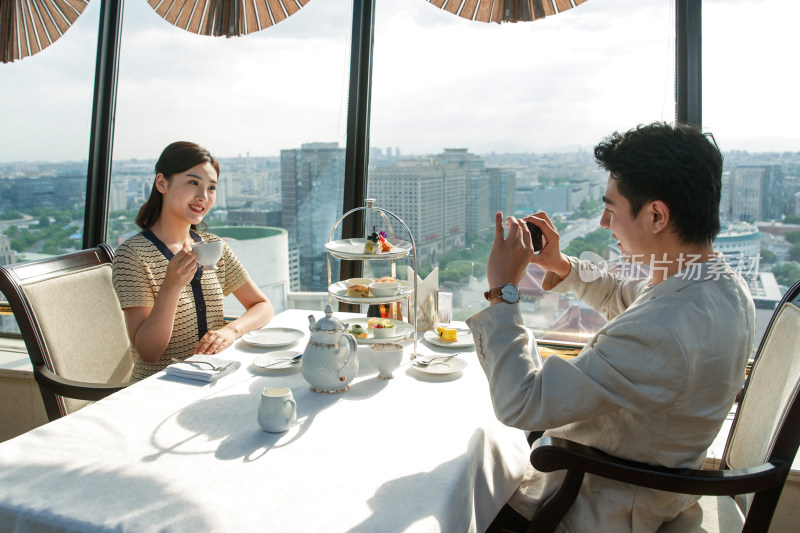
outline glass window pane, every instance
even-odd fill
[[[376,17],[369,194],[381,206],[400,216],[411,228],[419,253],[419,271],[425,275],[437,266],[441,291],[452,293],[452,318],[462,320],[488,305],[482,294],[488,288],[484,269],[494,231],[494,212],[523,216],[542,209],[548,212],[561,228],[562,247],[576,255],[589,249],[608,257],[609,233],[597,226],[606,177],[593,162],[592,147],[607,134],[656,120],[673,121],[674,19],[669,2],[590,1],[555,16],[533,22],[497,25],[468,21],[423,2],[378,2]],[[542,270],[532,266],[522,284],[523,310],[527,324],[552,338],[583,339],[605,321],[574,299],[541,291]]]
[[[3,118],[3,126],[0,130],[0,251],[0,264],[23,262],[81,249],[85,200],[87,167],[100,3],[91,2],[68,30],[55,42],[37,54],[8,64],[0,64],[0,114]],[[11,315],[0,315],[0,334],[19,332]]]
[[[800,278],[800,137],[797,133],[795,115],[796,86],[790,51],[796,48],[797,39],[794,21],[800,16],[800,4],[791,0],[764,0],[755,3],[717,1],[703,2],[703,120],[705,129],[711,131],[725,156],[721,213],[725,227],[716,244],[749,280],[751,291],[756,302],[756,343],[761,338],[777,302],[789,287]],[[741,33],[730,29],[737,28],[748,33],[744,40]]]
[[[133,218],[150,192],[154,177],[154,164],[162,149],[175,140],[189,140],[205,146],[220,160],[221,172],[216,204],[206,219],[211,231],[227,240],[252,277],[280,311],[289,306],[288,291],[316,291],[315,308],[328,299],[324,244],[342,208],[350,27],[352,15],[350,2],[345,0],[312,1],[286,20],[259,32],[232,39],[196,35],[168,24],[145,2],[126,2],[121,53],[109,239],[114,247],[138,231]],[[243,309],[232,295],[226,301],[226,314],[239,314]]]

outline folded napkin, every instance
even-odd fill
[[[167,375],[208,382],[212,382],[237,370],[242,364],[238,361],[234,361],[212,356],[196,354],[184,360],[184,362],[173,364],[167,367],[165,371]],[[215,371],[210,365],[204,363],[208,363],[220,369]]]

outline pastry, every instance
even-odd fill
[[[393,328],[396,326],[391,321],[387,319],[375,318],[368,318],[368,328],[381,329]]]
[[[380,238],[381,252],[386,252],[390,251],[393,247],[391,243],[381,234],[380,233],[379,238]]]
[[[381,247],[380,238],[374,227],[373,228],[373,233],[367,237],[363,252],[364,255],[377,255],[381,253]]]
[[[366,285],[358,284],[354,284],[347,287],[347,296],[358,297],[362,297],[364,298],[371,297],[371,293],[369,287]]]
[[[354,324],[348,332],[357,338],[368,338],[368,333],[364,330],[360,324]]]
[[[395,282],[397,281],[396,278],[390,276],[386,276],[380,278],[375,281],[376,283],[387,282]]]
[[[438,326],[436,330],[441,340],[445,342],[457,342],[457,330],[453,328],[449,328],[441,326]]]

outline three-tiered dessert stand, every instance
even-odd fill
[[[399,302],[408,300],[408,316],[412,311],[412,306],[416,306],[417,298],[417,255],[414,239],[410,230],[400,217],[385,209],[376,207],[374,199],[366,199],[366,206],[354,208],[341,216],[336,222],[326,243],[329,304],[334,300],[350,304],[368,305]],[[396,279],[396,260],[406,257],[412,254],[414,274],[413,290],[406,284],[402,284],[399,293],[393,296],[385,297],[358,297],[347,295],[343,288],[344,281],[332,284],[331,257],[343,260],[351,260],[369,261],[374,260],[391,261],[391,276]],[[386,232],[389,242],[392,246],[392,250],[373,255],[363,253],[366,238],[358,238],[334,240],[335,232],[343,220],[357,211],[377,212],[386,224]],[[409,241],[395,238],[390,218],[395,220],[401,224],[408,236]],[[413,307],[414,311],[413,333],[414,337],[414,348],[412,359],[417,356],[417,344],[418,340],[417,327],[417,308]]]

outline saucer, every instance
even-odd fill
[[[302,360],[298,362],[291,363],[290,359],[300,354],[301,352],[294,350],[286,350],[282,351],[278,351],[262,354],[254,358],[253,365],[265,370],[273,371],[274,370],[281,370],[293,368],[300,368]],[[281,360],[286,359],[285,361],[275,362],[277,360]]]
[[[467,365],[467,361],[458,357],[453,357],[453,358],[443,363],[433,364],[425,366],[416,366],[412,360],[410,367],[417,371],[428,374],[434,374],[438,375],[451,374],[462,371]]]

